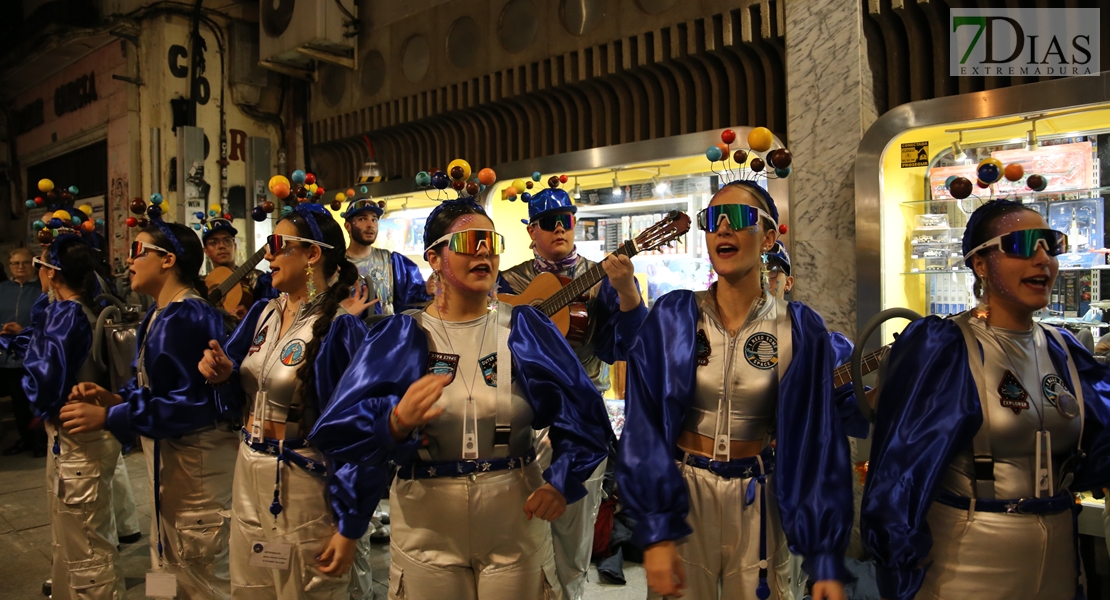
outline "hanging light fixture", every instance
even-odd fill
[[[1028,133],[1027,140],[1025,146],[1025,151],[1033,151],[1037,150],[1039,146],[1039,142],[1036,133],[1035,129],[1036,121],[1032,121],[1032,127]]]
[[[961,141],[957,141],[953,142],[952,147],[954,158],[957,163],[962,163],[967,160],[967,156],[961,145]]]
[[[616,171],[614,171],[613,181],[612,194],[615,197],[622,197],[623,193],[618,180]]]
[[[572,190],[572,198],[575,200],[580,200],[582,195],[582,189],[576,177],[575,184]]]
[[[660,181],[658,176],[653,176],[651,180],[653,184],[653,191],[655,196],[665,197],[670,193],[669,183]]]

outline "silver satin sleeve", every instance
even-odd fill
[[[56,456],[51,448],[46,461],[47,510],[50,516],[53,562],[51,572],[53,584],[52,597],[61,600],[117,600],[125,595],[125,579],[116,544],[115,522],[112,507],[112,480],[120,454],[120,445],[110,433],[102,431],[71,435],[45,420],[45,426],[50,446],[58,445],[60,452]]]
[[[212,427],[158,442],[161,459],[161,511],[152,511],[151,537],[151,558],[155,569],[159,566],[158,540],[159,512],[163,552],[162,563],[164,572],[173,574],[177,579],[178,600],[226,600],[230,594],[230,579],[228,567],[228,543],[233,469],[239,437],[237,433]],[[154,453],[155,440],[143,437],[142,442],[148,468],[150,486],[153,491]]]
[[[1076,450],[1080,435],[1081,421],[1079,417],[1067,418],[1047,400],[1043,389],[1045,380],[1057,375],[1048,352],[1044,334],[1038,327],[1027,333],[994,328],[989,333],[981,319],[970,319],[972,331],[982,346],[985,360],[984,369],[989,397],[980,401],[983,410],[989,411],[996,495],[997,499],[1014,499],[1035,496],[1034,482],[1035,466],[1035,436],[1041,425],[1040,414],[1044,414],[1044,428],[1051,433],[1055,482],[1060,485],[1060,467],[1071,453]],[[942,481],[942,487],[952,493],[966,497],[975,497],[972,487],[973,463],[972,449],[970,444],[954,458]],[[1028,407],[1017,412],[1003,405],[1001,387],[1006,373],[1015,371],[1026,396],[1025,401]]]

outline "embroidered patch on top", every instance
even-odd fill
[[[1021,411],[1029,409],[1028,394],[1017,378],[1010,370],[1007,369],[1000,382],[998,389],[1001,406],[1011,409],[1015,415],[1020,414]]]
[[[491,387],[497,387],[497,353],[495,352],[479,359],[479,365],[484,377],[486,384]]]
[[[268,325],[265,325],[254,338],[253,343],[248,352],[248,356],[260,351],[261,347],[265,342],[268,332]]]
[[[711,352],[710,342],[704,329],[699,329],[696,336],[696,353],[698,366],[707,366],[709,363],[709,359]]]
[[[305,360],[305,341],[298,339],[294,339],[288,343],[283,347],[279,356],[282,363],[287,366],[296,366]]]
[[[459,361],[459,355],[433,352],[429,354],[427,366],[427,373],[438,375],[450,375],[451,379],[448,384],[453,382]]]
[[[774,335],[764,332],[760,332],[754,334],[748,338],[743,347],[744,352],[744,356],[748,363],[759,369],[766,370],[773,368],[778,363],[777,348],[777,339]]]
[[[1059,390],[1071,391],[1067,387],[1062,378],[1054,374],[1048,374],[1042,381],[1042,390],[1046,398],[1054,407],[1058,405]]]

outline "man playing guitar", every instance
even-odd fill
[[[202,237],[204,252],[211,262],[213,269],[221,267],[236,271],[236,258],[238,250],[236,237],[238,233],[229,220],[224,218],[212,218],[205,222],[202,232]],[[240,282],[243,287],[243,301],[231,313],[238,319],[243,319],[254,300],[271,299],[278,296],[269,283],[269,275],[256,269],[249,272]]]
[[[611,255],[601,263],[608,277],[588,292],[586,306],[589,324],[584,344],[574,350],[597,389],[602,393],[610,387],[608,370],[604,364],[623,359],[624,353],[647,313],[634,278],[634,268],[628,256]],[[499,293],[521,294],[538,274],[546,272],[570,278],[579,276],[596,263],[577,255],[574,237],[575,207],[566,191],[557,187],[537,192],[529,201],[529,220],[525,221],[534,253],[534,259],[500,272]],[[607,463],[603,461],[586,485],[587,498],[568,506],[564,515],[552,523],[557,573],[568,600],[580,600],[591,551],[594,525],[599,507],[601,480]]]

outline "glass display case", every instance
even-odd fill
[[[903,167],[897,152],[886,152],[882,172],[883,198],[880,207],[882,245],[882,308],[905,306],[925,315],[954,315],[977,305],[973,293],[974,276],[964,262],[961,244],[969,215],[986,201],[1002,198],[1021,202],[1044,216],[1050,227],[1068,234],[1067,252],[1059,256],[1060,269],[1049,306],[1036,315],[1039,320],[1066,326],[1078,332],[1088,328],[1095,339],[1110,330],[1104,322],[1103,309],[1110,309],[1110,268],[1107,264],[1105,202],[1110,182],[1110,109],[1089,109],[1056,115],[1042,114],[1001,118],[995,122],[955,123],[904,132],[888,148],[926,145],[933,150],[927,167]],[[947,181],[955,176],[977,181],[977,165],[985,158],[997,158],[1003,165],[1020,164],[1025,175],[1013,182],[1005,178],[986,188],[976,185],[971,196],[957,200],[948,190]],[[1035,173],[1044,176],[1048,183],[1042,191],[1031,191],[1026,180]],[[894,322],[884,325],[884,339],[888,342],[904,323]]]

